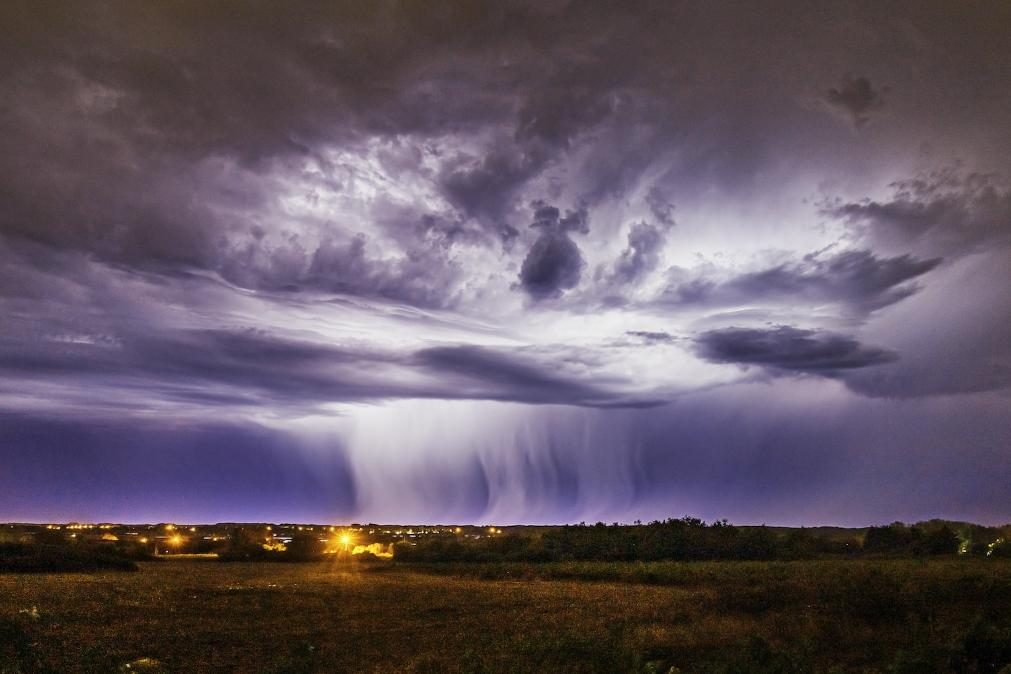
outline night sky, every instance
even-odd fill
[[[49,3],[31,0],[0,5],[0,521],[608,522],[690,515],[739,523],[858,525],[942,517],[998,524],[1011,515],[1011,2],[627,2]]]

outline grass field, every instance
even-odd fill
[[[1011,658],[1011,562],[986,560],[651,563],[510,564],[408,568],[392,565],[223,563],[193,559],[141,564],[141,571],[68,574],[0,574],[0,672],[232,671],[239,672],[626,672],[776,672],[843,671],[866,672],[999,671]]]

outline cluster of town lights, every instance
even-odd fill
[[[322,551],[327,554],[354,555],[366,554],[378,557],[392,557],[395,543],[400,538],[406,544],[408,540],[433,535],[451,535],[470,538],[502,535],[506,531],[496,526],[453,526],[389,527],[353,525],[300,525],[292,524],[270,525],[264,524],[259,527],[258,545],[269,552],[286,552],[291,545],[292,536],[313,536],[323,545]],[[231,537],[218,531],[223,525],[194,525],[167,523],[138,527],[132,532],[127,525],[104,524],[86,524],[71,522],[62,524],[51,523],[42,526],[50,530],[64,530],[68,539],[97,539],[100,535],[102,541],[132,541],[153,548],[155,554],[179,554],[192,551],[190,546],[199,538],[211,542],[227,541]],[[115,528],[116,532],[97,531]]]

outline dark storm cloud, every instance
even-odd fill
[[[883,95],[888,89],[876,90],[866,77],[854,77],[846,75],[839,86],[831,88],[826,92],[823,101],[833,109],[842,113],[850,119],[855,127],[859,129],[869,121],[873,113],[881,109],[884,105]]]
[[[585,262],[578,246],[569,236],[570,231],[585,234],[589,231],[588,215],[585,209],[570,211],[563,217],[558,208],[542,203],[534,203],[534,221],[530,227],[541,231],[523,261],[519,275],[520,287],[535,301],[560,298],[564,292],[573,288],[579,283]]]
[[[677,341],[677,338],[666,332],[660,331],[626,331],[626,335],[639,339],[648,344],[656,344],[673,343]]]
[[[322,140],[348,140],[358,127],[382,133],[438,132],[468,124],[471,119],[496,120],[500,98],[491,94],[504,83],[493,71],[482,79],[489,85],[467,96],[449,95],[458,85],[444,71],[422,78],[418,74],[460,50],[472,58],[456,72],[469,81],[491,50],[509,38],[508,24],[525,13],[522,9],[464,7],[456,3],[432,4],[424,9],[312,5],[293,12],[226,2],[210,6],[195,2],[141,9],[126,3],[105,3],[93,8],[37,8],[26,2],[6,5],[5,17],[11,39],[5,42],[8,64],[19,66],[22,77],[13,86],[27,84],[29,74],[64,70],[40,97],[70,94],[90,112],[113,117],[118,131],[156,151],[201,156],[226,152],[252,164],[279,156],[308,154]]]
[[[440,180],[442,189],[452,203],[468,215],[487,222],[507,241],[517,235],[516,229],[507,222],[512,212],[517,190],[543,168],[546,160],[545,152],[536,149],[528,151],[515,149],[503,142],[502,146],[494,148],[483,157],[471,157],[460,160],[449,166]]]
[[[589,218],[587,210],[583,208],[567,211],[563,217],[558,208],[543,202],[537,202],[533,203],[534,211],[534,222],[529,226],[532,228],[547,231],[563,232],[567,233],[572,232],[583,234],[589,233]]]
[[[559,298],[567,290],[574,288],[579,282],[585,262],[576,243],[563,232],[544,231],[533,244],[523,262],[519,275],[521,288],[535,301]]]
[[[1011,191],[997,176],[966,172],[957,168],[949,168],[894,183],[892,199],[825,204],[825,212],[848,221],[865,233],[869,240],[880,245],[895,247],[914,247],[949,256],[956,256],[979,251],[985,247],[1005,247],[1011,244]]]
[[[394,23],[379,9],[314,8],[282,13],[224,3],[213,8],[197,3],[142,10],[125,4],[98,5],[89,9],[66,7],[51,11],[14,2],[3,9],[10,40],[5,41],[6,67],[15,75],[4,79],[4,98],[16,102],[3,117],[3,203],[0,220],[3,231],[64,247],[79,247],[121,264],[148,268],[193,267],[227,271],[244,265],[245,249],[224,245],[224,235],[256,227],[257,210],[268,200],[261,185],[242,178],[243,172],[258,174],[311,159],[327,170],[340,172],[315,150],[322,143],[356,143],[363,133],[439,133],[450,127],[458,130],[473,115],[479,126],[497,120],[499,96],[439,96],[451,83],[432,76],[417,87],[407,85],[421,67],[442,57],[428,50],[423,59],[390,45],[432,44],[464,34],[443,22],[467,24],[471,35],[487,30],[491,38],[505,13],[468,11],[450,7],[415,14],[403,12]],[[273,278],[292,256],[277,248],[260,252],[272,258]],[[469,114],[454,114],[452,100],[474,108]],[[88,171],[75,171],[83,152],[88,158]],[[431,115],[435,100],[446,115],[440,120]],[[482,67],[480,54],[467,67]],[[207,165],[221,159],[223,170]]]
[[[510,220],[517,191],[569,146],[569,140],[607,115],[606,95],[592,85],[594,68],[584,69],[583,95],[570,94],[567,63],[580,60],[557,38],[567,32],[537,7],[429,3],[423,10],[406,5],[361,8],[310,6],[291,13],[224,3],[211,7],[197,2],[143,9],[120,3],[54,10],[13,2],[3,9],[8,36],[4,50],[7,71],[2,94],[13,104],[3,118],[3,202],[0,219],[4,231],[61,246],[78,247],[125,264],[148,267],[181,266],[230,270],[245,264],[246,247],[223,246],[223,235],[256,228],[257,210],[270,196],[254,181],[241,182],[242,171],[255,175],[312,160],[340,190],[340,169],[319,148],[357,145],[365,137],[439,139],[493,134],[490,147],[455,143],[435,151],[445,160],[436,182],[453,206],[507,240],[516,234]],[[584,10],[586,27],[606,24],[606,18]],[[89,157],[87,173],[73,170],[83,152]],[[226,176],[207,163],[222,161]],[[300,240],[311,256],[314,242]],[[277,248],[260,253],[283,257]],[[557,64],[545,73],[544,62]]]
[[[297,235],[294,242],[253,236],[274,188],[256,181],[267,171],[292,171],[311,160],[338,191],[343,168],[324,152],[327,147],[356,147],[369,137],[417,144],[440,161],[432,183],[458,212],[508,241],[515,237],[523,189],[542,191],[545,172],[573,152],[585,152],[585,164],[559,178],[574,198],[595,202],[628,193],[651,166],[663,175],[646,201],[660,224],[671,220],[669,191],[746,188],[776,147],[796,136],[797,109],[783,108],[802,75],[786,64],[796,60],[795,40],[755,41],[771,27],[814,43],[836,42],[831,13],[638,5],[625,12],[578,4],[551,7],[446,3],[360,7],[307,6],[294,13],[230,3],[185,3],[143,8],[117,3],[47,9],[20,2],[5,4],[5,99],[12,102],[2,120],[2,231],[88,251],[121,264],[152,269],[213,269],[251,287],[304,287],[307,261],[334,238]],[[378,287],[336,281],[338,289],[436,306],[463,282],[448,263],[406,237],[399,239],[408,289],[401,295],[390,266],[375,272]],[[876,104],[878,92],[857,77],[836,88],[832,98],[861,116]],[[752,67],[743,70],[697,25],[720,25],[719,37],[750,55]],[[327,222],[340,247],[371,225]],[[418,290],[414,261],[437,270],[445,283]],[[405,226],[436,215],[419,206]],[[541,245],[570,260],[571,245]],[[945,25],[970,22],[973,17],[955,15]],[[817,62],[835,62],[828,47]],[[86,155],[88,172],[74,169]]]
[[[940,265],[940,258],[923,260],[906,255],[883,259],[866,250],[844,252],[825,258],[812,255],[797,263],[782,264],[759,271],[739,275],[728,280],[714,281],[704,278],[685,280],[667,289],[659,300],[660,304],[722,306],[772,301],[785,302],[830,302],[844,304],[862,315],[898,302],[918,291],[914,280]]]
[[[696,348],[701,357],[712,362],[757,366],[773,370],[828,376],[834,376],[844,371],[879,365],[896,360],[897,355],[893,352],[878,348],[865,346],[853,338],[826,332],[780,326],[772,329],[732,328],[714,330],[703,333],[696,338]]]

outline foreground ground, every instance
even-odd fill
[[[1011,563],[987,560],[903,561],[731,562],[707,563],[496,565],[419,568],[331,564],[229,564],[193,559],[141,564],[141,571],[38,575],[0,574],[0,672],[233,671],[240,672],[543,671],[562,672],[681,671],[752,672],[852,671],[999,671],[1011,658]]]

